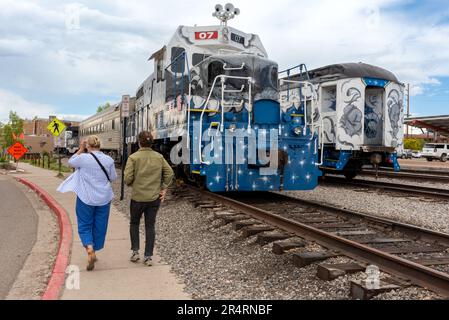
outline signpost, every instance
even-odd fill
[[[56,118],[54,118],[47,127],[47,129],[51,132],[54,137],[59,137],[59,136],[66,128],[66,126],[61,121]],[[63,176],[61,170],[62,165],[61,163],[60,144],[58,144],[58,177],[62,177]],[[49,161],[50,163],[50,158]]]
[[[65,130],[66,126],[60,121],[56,118],[54,119],[53,119],[47,127],[48,130],[56,137],[57,137]]]
[[[22,143],[18,142],[15,143],[15,144],[10,147],[7,151],[7,152],[13,156],[16,161],[23,157],[23,156],[28,150],[24,147]]]
[[[122,149],[122,172],[121,189],[121,193],[120,200],[122,201],[124,198],[124,174],[127,156],[126,136],[127,132],[127,118],[129,117],[130,107],[130,96],[128,95],[123,95],[122,97],[121,110],[121,116],[123,120],[122,123],[123,131],[122,129],[123,134]]]
[[[15,144],[10,147],[7,151],[8,153],[12,155],[17,162],[16,169],[17,172],[19,159],[23,157],[28,150],[24,147],[22,143],[18,142],[15,143]]]

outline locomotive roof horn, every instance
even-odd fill
[[[215,6],[215,10],[213,14],[212,15],[217,18],[221,21],[221,25],[226,26],[227,26],[227,21],[232,19],[236,16],[240,14],[240,9],[234,7],[234,5],[230,3],[228,3],[223,7],[222,5],[218,4]]]

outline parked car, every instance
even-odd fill
[[[411,159],[413,158],[412,153],[413,153],[412,150],[408,149],[404,149],[401,154],[398,154],[398,156],[402,159]]]
[[[412,154],[412,158],[420,158],[422,157],[422,153],[418,151],[413,151]]]
[[[433,143],[429,143],[424,146],[422,153],[422,157],[426,158],[428,161],[439,160],[445,163],[448,159],[449,151],[449,145],[447,144]]]

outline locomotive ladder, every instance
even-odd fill
[[[304,104],[304,124],[303,135],[305,136],[307,133],[307,127],[310,126],[312,134],[310,141],[313,141],[313,136],[316,130],[313,113],[317,104],[318,100],[317,95],[312,83],[309,81],[301,81],[287,80],[281,79],[280,82],[281,87],[284,83],[298,85],[300,104]],[[324,145],[324,141],[323,136],[324,126],[323,119],[320,112],[320,126],[319,133],[321,145],[321,160],[319,163],[315,163],[316,166],[321,166],[323,163]],[[310,125],[308,124],[307,113],[307,103],[310,102],[311,110],[310,119]],[[304,90],[308,88],[311,90],[311,97],[307,98],[305,94],[303,94]],[[318,144],[315,139],[315,151],[318,152]],[[290,99],[289,94],[287,100],[288,102]],[[290,90],[290,87],[287,89]]]
[[[219,80],[221,83],[221,99],[219,105],[219,109],[215,111],[216,113],[220,112],[221,116],[221,123],[214,122],[210,124],[208,132],[210,133],[213,127],[218,127],[220,132],[223,133],[225,128],[224,124],[225,120],[225,108],[231,106],[236,106],[233,104],[227,104],[225,101],[225,95],[231,93],[243,93],[245,90],[245,84],[242,85],[240,89],[226,89],[226,80],[229,79],[245,80],[247,82],[248,96],[248,119],[247,130],[249,134],[251,131],[251,126],[253,106],[252,97],[252,87],[253,77],[243,77],[224,75],[220,75],[214,78],[212,86],[206,101],[203,106],[202,111],[200,116],[198,144],[198,154],[201,164],[209,165],[211,163],[204,161],[202,152],[203,124],[204,114],[209,111],[207,108],[213,93],[213,92]],[[229,171],[231,172],[231,176],[235,176],[235,184],[231,187],[237,191],[239,187],[238,180],[238,167],[235,171],[233,166],[231,164],[231,168],[227,168],[226,173],[226,190],[229,190]],[[187,130],[190,130],[190,114],[191,110],[190,106],[191,96],[191,86],[189,86],[189,93],[187,113]],[[225,71],[234,70],[242,70],[246,64],[242,63],[242,66],[233,68],[234,67],[227,67],[226,64],[222,67]],[[187,138],[187,145],[190,149],[190,136],[188,133]],[[237,107],[243,107],[245,103],[245,99],[243,99]]]
[[[240,90],[227,90],[225,82],[227,78],[228,79],[246,80],[248,83],[248,122],[247,129],[249,133],[251,129],[252,111],[252,77],[243,77],[223,75],[220,75],[215,78],[211,88],[210,92],[202,110],[200,117],[200,125],[198,146],[199,158],[202,164],[211,164],[208,162],[203,161],[202,152],[202,141],[203,135],[202,128],[204,115],[211,98],[214,89],[217,84],[218,80],[221,80],[221,98],[219,106],[219,110],[216,111],[221,113],[221,123],[219,124],[220,132],[223,133],[224,131],[224,123],[225,119],[224,117],[226,104],[225,101],[225,93],[239,93],[244,92],[245,86],[243,84]],[[244,100],[241,101],[241,107],[244,103]]]

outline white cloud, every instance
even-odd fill
[[[35,116],[39,117],[46,118],[50,115],[55,115],[59,118],[63,120],[69,120],[78,121],[82,120],[87,117],[83,115],[69,114],[64,114],[58,113],[58,109],[54,106],[29,101],[18,95],[12,92],[5,90],[0,89],[0,122],[4,123],[8,122],[9,114],[10,111],[14,111],[22,118],[27,119],[31,119],[35,117]]]
[[[189,25],[212,25],[218,22],[211,14],[216,1],[200,0],[194,2],[170,0],[161,1],[117,0],[78,1],[80,29],[71,30],[66,28],[68,2],[52,0],[29,1],[19,0],[0,0],[0,79],[0,83],[9,83],[9,88],[43,95],[76,95],[95,94],[119,96],[123,94],[134,94],[137,87],[151,72],[152,66],[147,61],[149,54],[160,48],[171,36],[178,24]],[[279,63],[282,68],[305,62],[311,68],[339,62],[356,62],[361,61],[385,67],[395,73],[401,81],[412,83],[411,95],[424,94],[428,85],[440,85],[436,77],[449,76],[449,25],[438,23],[447,10],[424,16],[420,19],[394,9],[395,5],[408,2],[408,0],[332,0],[310,1],[279,0],[275,3],[268,1],[239,0],[234,3],[243,11],[230,25],[245,31],[259,34],[271,58]]]

